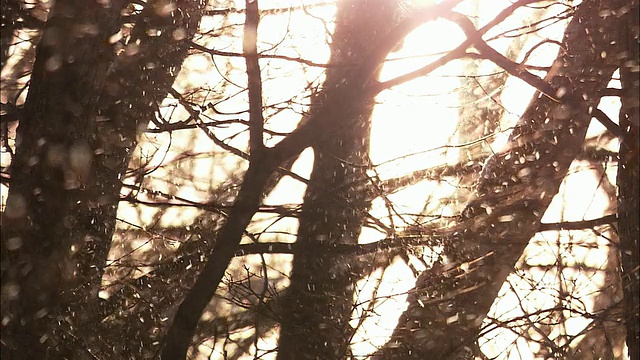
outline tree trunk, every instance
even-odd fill
[[[17,131],[17,148],[11,167],[11,184],[2,228],[3,286],[3,315],[10,319],[3,330],[3,356],[7,355],[11,358],[46,358],[56,352],[57,343],[53,340],[51,323],[57,320],[57,308],[70,297],[69,291],[78,285],[77,263],[71,260],[73,253],[86,251],[98,244],[108,242],[99,213],[99,204],[88,197],[93,189],[91,162],[94,155],[89,143],[99,95],[114,54],[107,38],[120,28],[118,7],[105,8],[95,2],[61,0],[52,9],[39,46],[21,121]],[[61,356],[72,356],[70,352],[62,352]]]
[[[213,251],[207,256],[206,263],[196,282],[178,309],[165,340],[162,359],[173,360],[185,357],[199,319],[217,288],[231,259],[235,255],[244,231],[253,216],[258,209],[265,186],[277,167],[299,154],[308,147],[316,144],[327,143],[330,138],[357,125],[352,122],[359,118],[349,114],[359,112],[359,107],[367,104],[354,102],[359,94],[366,92],[377,94],[382,89],[379,83],[372,83],[387,54],[394,49],[407,33],[426,21],[436,18],[447,12],[462,0],[447,0],[418,13],[391,30],[371,52],[360,66],[352,67],[353,72],[346,81],[339,81],[331,92],[324,92],[321,105],[311,111],[295,130],[273,147],[267,148],[261,161],[251,161],[240,190],[226,222],[221,229]]]
[[[370,207],[371,201],[367,193],[367,171],[370,167],[369,144],[374,95],[354,92],[346,100],[357,110],[342,115],[343,121],[355,125],[336,132],[332,136],[314,144],[314,166],[307,189],[299,220],[299,227],[290,285],[287,291],[286,313],[282,314],[278,359],[341,359],[346,357],[353,330],[349,323],[353,307],[353,285],[358,279],[361,265],[356,264],[353,256],[343,256],[335,252],[318,251],[318,244],[356,244]],[[321,104],[323,98],[328,98],[340,82],[350,83],[354,76],[353,68],[364,62],[370,52],[386,34],[386,30],[396,25],[398,6],[396,2],[383,0],[344,0],[339,3],[336,15],[336,27],[331,46],[331,64],[337,65],[328,69],[323,91],[315,99],[315,104]]]
[[[76,358],[85,350],[83,344],[73,344],[75,337],[70,331],[80,323],[99,320],[98,293],[114,227],[121,183],[140,129],[144,129],[154,112],[153,101],[160,101],[166,94],[186,54],[187,46],[175,37],[172,30],[183,28],[188,39],[197,29],[198,13],[191,15],[184,10],[198,9],[200,2],[184,1],[171,13],[148,12],[145,25],[167,30],[159,37],[142,36],[138,55],[117,58],[108,38],[120,29],[123,1],[112,1],[108,7],[99,2],[60,0],[53,7],[38,48],[28,95],[18,131],[16,154],[11,165],[11,184],[3,221],[2,242],[3,315],[10,319],[3,327],[3,354],[13,358]],[[145,68],[151,60],[158,66]]]
[[[167,4],[159,0],[155,0],[148,3],[142,13],[142,18],[135,23],[129,44],[139,39],[141,43],[136,54],[128,56],[124,53],[116,59],[102,92],[97,113],[98,118],[104,121],[97,121],[96,132],[101,154],[94,159],[95,171],[103,180],[95,181],[103,198],[109,193],[116,202],[119,197],[123,179],[137,143],[137,136],[146,129],[150,121],[155,117],[158,106],[170,91],[189,49],[188,41],[192,39],[198,30],[205,2],[200,0],[176,0],[176,9],[170,12],[159,12],[160,5]],[[133,341],[117,344],[122,357],[137,357],[144,353],[149,353],[158,346],[158,340],[150,336],[151,331],[138,331],[130,336]],[[112,311],[101,302],[99,311],[93,312],[94,317],[88,317],[83,323],[88,328],[98,323],[103,327],[110,324],[100,322],[101,318]],[[117,208],[117,203],[101,213],[104,219],[112,221],[109,225],[109,240],[113,234]],[[91,258],[92,254],[87,254],[80,263],[85,265],[87,271],[94,263],[104,264],[107,257]],[[88,293],[96,300],[97,286]],[[152,36],[154,30],[160,36]],[[151,326],[151,321],[145,324]]]
[[[640,339],[639,310],[640,296],[639,264],[640,214],[638,207],[640,203],[639,160],[639,125],[640,117],[639,113],[638,94],[640,88],[638,76],[639,58],[638,46],[639,44],[638,3],[636,0],[625,15],[621,26],[624,30],[621,35],[620,42],[626,56],[620,56],[620,72],[622,88],[622,103],[619,122],[624,134],[620,139],[620,144],[617,183],[618,189],[618,229],[620,242],[622,273],[628,353],[630,359],[636,359],[640,357],[639,343]]]
[[[506,150],[491,157],[484,167],[473,198],[468,204],[458,225],[453,229],[445,250],[452,263],[444,269],[431,269],[420,276],[408,299],[408,308],[401,316],[392,337],[378,354],[376,358],[391,359],[443,359],[451,356],[464,357],[480,330],[482,323],[503,283],[539,226],[541,218],[558,189],[572,161],[580,151],[591,117],[591,108],[598,104],[599,94],[607,85],[617,66],[617,56],[620,52],[616,44],[620,30],[616,15],[621,7],[627,5],[626,1],[595,1],[586,1],[579,5],[573,19],[568,26],[563,42],[564,51],[557,60],[553,70],[545,78],[547,95],[540,95],[534,98],[511,134]],[[503,67],[508,65],[480,41],[474,45],[483,54]],[[512,67],[509,71],[519,76],[523,75]]]

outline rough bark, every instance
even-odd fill
[[[139,130],[145,127],[154,112],[153,101],[159,101],[166,95],[188,49],[173,31],[181,28],[187,38],[197,30],[198,16],[185,12],[202,6],[198,1],[181,1],[173,11],[158,11],[158,3],[151,1],[144,25],[139,24],[137,31],[153,26],[166,32],[156,37],[142,35],[140,49],[136,55],[117,59],[109,38],[120,29],[123,1],[112,1],[106,6],[102,2],[63,0],[55,2],[38,48],[29,92],[18,131],[16,154],[11,166],[11,180],[2,232],[3,316],[10,320],[3,324],[3,354],[15,358],[75,358],[86,351],[69,330],[84,322],[99,320],[98,292],[114,226],[121,184]],[[154,68],[146,67],[149,62],[156,62]]]
[[[65,0],[55,3],[43,34],[44,39],[38,47],[28,95],[17,134],[17,150],[10,169],[12,175],[2,231],[3,281],[3,314],[11,320],[3,328],[3,353],[13,358],[44,358],[58,345],[47,339],[52,337],[50,324],[57,319],[56,309],[69,295],[60,290],[76,287],[76,264],[70,260],[73,252],[90,247],[95,237],[103,237],[89,224],[99,218],[97,206],[87,207],[87,195],[91,190],[90,168],[92,155],[87,135],[92,131],[91,124],[99,93],[114,55],[107,38],[119,29],[119,11],[118,7],[106,8],[94,2]]]
[[[572,161],[580,151],[591,117],[591,109],[597,105],[601,91],[605,88],[618,65],[615,60],[620,52],[616,44],[619,34],[619,9],[627,5],[627,1],[585,1],[579,5],[563,39],[564,52],[560,54],[551,72],[546,77],[543,92],[533,99],[510,136],[506,150],[491,157],[485,165],[475,191],[448,243],[445,250],[452,262],[449,266],[424,272],[418,279],[408,299],[408,308],[401,316],[392,337],[375,357],[383,359],[428,359],[463,358],[476,337],[482,323],[504,281],[512,270],[527,243],[539,227],[541,218],[558,189]],[[474,45],[481,53],[503,67],[508,65],[481,42],[476,41]],[[527,77],[521,70],[510,68],[512,75]]]
[[[236,254],[243,232],[258,208],[265,185],[278,166],[298,155],[306,148],[317,143],[323,143],[341,132],[356,125],[347,120],[353,119],[350,114],[359,108],[353,104],[353,95],[365,92],[376,94],[385,88],[376,82],[374,77],[385,58],[408,33],[424,22],[434,19],[447,12],[462,0],[447,0],[418,13],[391,30],[369,55],[361,66],[354,68],[351,82],[339,82],[331,93],[324,97],[322,105],[315,109],[303,120],[298,128],[273,147],[265,149],[263,156],[251,162],[243,180],[241,189],[231,210],[227,221],[221,230],[213,251],[207,256],[206,263],[196,282],[185,299],[180,305],[165,339],[162,358],[168,360],[181,359],[185,357],[199,319],[216,290],[232,257]],[[410,79],[396,79],[397,84]]]
[[[620,58],[620,72],[622,88],[622,105],[620,113],[619,124],[625,134],[620,139],[619,159],[617,180],[618,192],[618,228],[621,254],[622,276],[625,310],[625,322],[627,333],[628,354],[630,359],[636,359],[640,357],[640,331],[639,318],[640,286],[639,265],[640,213],[639,208],[640,204],[639,159],[639,124],[640,120],[638,99],[639,85],[638,71],[640,65],[638,49],[639,43],[638,2],[635,1],[626,8],[621,28],[625,29],[621,37],[620,42],[626,52]]]
[[[103,208],[101,214],[109,229],[108,238],[112,236],[116,218],[117,204],[123,179],[137,143],[137,136],[146,129],[149,123],[156,115],[158,104],[165,98],[181,68],[182,64],[188,53],[190,41],[197,32],[203,9],[207,2],[200,0],[178,0],[172,5],[160,0],[148,2],[132,31],[132,38],[128,43],[135,43],[136,39],[141,40],[137,51],[131,54],[123,53],[114,62],[100,97],[100,105],[97,111],[96,135],[97,139],[95,147],[100,150],[94,161],[99,196],[103,199],[108,196],[116,201],[115,205]],[[113,348],[122,357],[137,357],[157,349],[159,340],[151,335],[153,331],[145,330],[145,326],[151,327],[153,322],[149,321],[131,333],[129,342],[118,342]],[[113,310],[101,302],[99,308],[82,323],[87,329],[94,325]],[[94,263],[105,264],[107,248],[104,257],[95,258],[95,254],[87,253],[80,261],[88,270]],[[89,292],[95,300],[99,283]],[[110,331],[108,323],[99,323],[106,328],[102,332]],[[154,30],[158,36],[152,36]]]
[[[290,284],[287,293],[288,302],[282,315],[278,355],[278,359],[340,359],[346,357],[353,330],[349,323],[353,307],[353,286],[359,275],[359,265],[353,262],[358,258],[333,252],[319,252],[317,244],[356,244],[371,203],[367,190],[367,170],[370,164],[369,157],[370,118],[374,102],[374,94],[360,92],[349,94],[347,100],[356,110],[342,116],[341,120],[354,125],[333,133],[331,137],[313,145],[314,155],[314,167],[309,181],[302,208]],[[353,68],[364,62],[369,53],[386,34],[384,30],[396,25],[398,9],[397,2],[382,0],[346,0],[339,3],[336,15],[336,29],[332,39],[330,64],[337,65],[328,69],[322,92],[315,98],[315,105],[321,105],[323,98],[329,97],[339,83],[351,83],[355,74]]]

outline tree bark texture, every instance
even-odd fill
[[[273,147],[265,149],[260,159],[252,160],[244,177],[242,186],[228,217],[227,221],[220,231],[214,249],[207,257],[205,266],[184,301],[180,304],[164,342],[161,358],[169,360],[185,358],[199,319],[216,290],[232,257],[236,255],[243,233],[259,206],[266,185],[278,166],[298,155],[305,149],[316,144],[329,143],[327,139],[334,138],[336,134],[356,126],[352,121],[360,119],[350,115],[360,110],[361,103],[354,102],[353,96],[363,92],[375,94],[383,90],[375,80],[379,68],[386,57],[409,32],[424,22],[437,18],[446,13],[461,0],[447,0],[439,4],[432,6],[408,19],[386,33],[383,40],[371,50],[362,65],[354,67],[349,81],[339,81],[331,92],[324,92],[321,105],[311,111],[295,130]]]
[[[564,36],[562,51],[545,80],[547,87],[533,99],[513,130],[505,150],[494,155],[486,162],[472,197],[445,247],[445,251],[452,263],[444,268],[435,268],[421,274],[408,298],[408,308],[401,316],[392,337],[377,355],[377,359],[432,359],[465,358],[480,330],[482,323],[503,283],[512,270],[529,240],[537,231],[542,216],[556,193],[571,163],[581,149],[591,117],[591,111],[598,103],[601,91],[606,87],[618,65],[616,60],[620,50],[618,43],[620,33],[619,18],[628,1],[584,1],[577,8]],[[484,55],[500,65],[501,61],[480,41],[473,44]],[[523,72],[512,71],[517,76]]]
[[[140,44],[136,51],[130,55],[125,52],[115,60],[101,94],[99,107],[97,111],[96,133],[101,154],[94,159],[97,174],[101,174],[103,181],[97,181],[100,195],[111,194],[116,200],[119,196],[121,185],[137,143],[137,136],[146,129],[150,121],[155,117],[158,106],[170,91],[188,53],[189,47],[188,43],[197,32],[206,1],[200,0],[178,0],[172,3],[168,3],[161,0],[155,0],[148,3],[142,13],[141,19],[135,23],[129,44],[139,40]],[[150,331],[145,332],[145,327],[140,327],[130,337],[138,341],[120,342],[112,346],[123,357],[136,357],[157,347],[158,339],[148,335]],[[115,224],[117,205],[101,213],[105,220],[111,220],[109,238],[111,238]],[[93,314],[102,317],[114,310],[101,303],[100,309]],[[97,261],[103,265],[106,257],[97,259],[83,258],[80,263],[89,266]],[[92,327],[100,319],[88,318],[85,324]],[[94,298],[97,288],[90,292]]]
[[[622,89],[622,105],[620,113],[619,124],[623,131],[623,135],[620,139],[620,144],[617,183],[618,189],[618,229],[620,245],[622,270],[622,279],[625,309],[625,322],[627,333],[628,354],[630,359],[636,359],[640,357],[640,327],[639,323],[640,285],[639,265],[640,217],[639,208],[640,204],[639,157],[639,125],[640,119],[638,97],[640,86],[639,72],[640,60],[638,49],[639,43],[638,2],[634,1],[626,10],[623,19],[621,28],[625,29],[620,39],[625,51],[620,58],[620,73]]]
[[[64,303],[71,295],[63,290],[76,287],[76,264],[71,259],[74,252],[89,250],[98,241],[110,241],[97,231],[103,222],[93,225],[99,219],[98,204],[89,204],[88,194],[91,190],[91,161],[93,156],[88,137],[99,95],[114,54],[107,38],[119,30],[119,7],[106,8],[94,2],[64,0],[57,2],[52,9],[37,51],[29,91],[17,135],[17,149],[10,169],[12,176],[6,211],[3,218],[2,245],[3,314],[10,319],[3,329],[3,357],[7,355],[11,358],[46,358],[56,353],[55,348],[60,345],[48,340],[52,338],[50,325],[57,319],[57,306]]]
[[[313,144],[314,164],[301,212],[290,285],[287,291],[287,304],[283,310],[277,359],[345,359],[349,351],[349,341],[354,332],[349,323],[353,309],[353,286],[361,275],[363,264],[356,264],[357,257],[332,252],[318,251],[318,244],[356,244],[371,204],[367,171],[370,167],[369,152],[371,118],[375,94],[360,91],[349,94],[346,100],[355,110],[339,115],[340,121],[354,125],[334,132],[330,136]],[[398,20],[398,5],[395,1],[377,0],[344,0],[339,2],[336,14],[336,28],[332,37],[330,62],[322,92],[317,95],[312,106],[322,106],[323,98],[329,98],[339,84],[352,82],[358,73],[352,70],[365,61],[367,56],[386,34],[387,29],[394,27]],[[379,70],[372,77],[377,79]]]
[[[158,2],[151,1],[144,20],[134,26],[134,34],[140,34],[140,50],[134,56],[116,56],[110,37],[120,29],[122,19],[120,15],[126,1],[111,1],[108,5],[92,1],[58,0],[52,9],[37,50],[29,91],[17,134],[16,154],[11,165],[11,181],[2,231],[2,296],[3,314],[9,321],[3,324],[3,342],[2,355],[17,359],[76,358],[86,350],[70,329],[80,326],[95,326],[100,319],[97,297],[114,227],[121,184],[139,131],[145,128],[155,109],[154,101],[163,100],[186,54],[187,46],[180,40],[191,37],[197,29],[199,17],[186,11],[200,8],[200,1],[180,1],[172,11],[159,11]],[[151,27],[165,31],[158,37],[147,36],[145,30]],[[173,35],[178,28],[185,34],[179,39]]]

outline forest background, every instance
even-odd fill
[[[266,1],[140,0],[2,0],[1,118],[2,150],[2,357],[12,359],[210,358],[345,359],[638,359],[638,85],[638,0],[549,1],[409,0]]]

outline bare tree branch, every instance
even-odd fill
[[[590,109],[598,103],[600,93],[607,85],[617,66],[599,56],[604,51],[614,58],[621,52],[616,40],[620,30],[612,19],[605,19],[601,14],[619,14],[626,1],[601,1],[593,0],[579,5],[563,39],[564,51],[557,60],[557,72],[549,73],[541,85],[540,79],[524,76],[541,87],[547,95],[534,98],[512,132],[505,150],[492,156],[485,164],[473,197],[468,203],[458,226],[458,238],[445,246],[445,252],[454,264],[467,264],[463,267],[444,271],[434,268],[421,274],[408,300],[409,306],[400,319],[391,339],[377,356],[384,359],[433,358],[441,359],[463,355],[465,346],[472,343],[502,284],[511,271],[527,243],[540,226],[540,219],[556,193],[570,165],[581,149],[591,117]],[[478,41],[473,42],[481,52],[489,50]],[[469,26],[466,31],[470,38],[476,32]],[[585,33],[600,35],[584,38]]]

